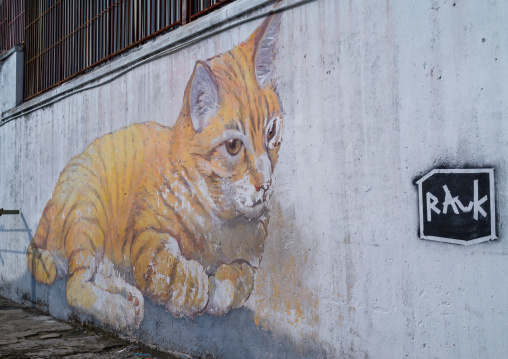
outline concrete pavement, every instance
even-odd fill
[[[172,359],[178,357],[124,341],[107,333],[97,331],[63,322],[0,296],[0,358],[96,358],[168,358]]]

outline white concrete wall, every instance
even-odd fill
[[[341,0],[318,0],[284,12],[277,48],[276,62],[278,90],[286,115],[272,207],[269,234],[255,289],[245,308],[219,318],[200,316],[193,320],[175,319],[161,308],[148,304],[144,324],[136,336],[147,343],[195,354],[207,352],[223,357],[264,357],[397,358],[502,358],[508,351],[508,280],[508,247],[505,216],[507,212],[508,81],[508,2],[500,0],[350,2]],[[34,285],[27,273],[24,252],[64,164],[97,137],[127,125],[150,120],[172,125],[180,109],[183,91],[195,62],[225,51],[244,40],[260,24],[258,20],[227,31],[135,69],[112,82],[66,99],[0,126],[0,207],[22,210],[23,217],[0,217],[0,293],[18,299],[35,299],[54,315],[67,318],[63,284],[50,289]],[[419,240],[418,235],[418,198],[414,181],[436,166],[495,168],[499,240],[467,247]]]
[[[16,106],[22,102],[23,98],[23,50],[21,45],[17,45],[0,56],[0,83],[2,86],[0,101],[0,114]]]

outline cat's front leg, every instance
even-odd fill
[[[247,300],[254,286],[254,279],[255,269],[247,263],[241,262],[242,263],[223,264],[219,266],[215,274],[209,278],[209,299],[206,310],[209,314],[220,315],[227,313],[231,309],[239,307]]]
[[[127,283],[119,274],[114,271],[114,266],[103,254],[101,243],[104,243],[103,232],[96,222],[80,217],[78,209],[67,216],[69,225],[65,245],[68,260],[66,290],[67,300],[70,306],[93,317],[101,323],[112,327],[118,330],[132,330],[138,328],[143,319],[144,311],[142,294],[135,288]]]
[[[172,294],[164,306],[175,316],[189,316],[193,317],[203,312],[207,303],[209,286],[208,277],[203,266],[194,260],[188,260],[182,257],[180,257],[173,279],[172,289],[171,287]]]
[[[142,290],[152,301],[161,304],[175,316],[189,316],[193,317],[203,312],[208,300],[208,277],[203,266],[194,260],[188,260],[182,255],[177,240],[166,234],[147,229],[137,236],[132,248],[132,257],[133,273],[138,285]]]

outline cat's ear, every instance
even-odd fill
[[[208,125],[210,118],[216,115],[219,108],[219,98],[216,80],[209,66],[205,62],[197,61],[193,74],[191,78],[190,105],[190,112],[192,124],[195,131],[199,133]]]
[[[256,49],[254,58],[255,64],[255,72],[259,85],[263,87],[272,81],[273,69],[273,63],[274,59],[276,38],[280,27],[281,18],[281,14],[279,13],[267,17],[256,31],[254,35]]]

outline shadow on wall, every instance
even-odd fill
[[[26,233],[26,241],[20,242],[24,245],[21,250],[13,249],[0,249],[0,268],[9,266],[9,261],[5,260],[2,255],[16,255],[20,256],[20,261],[26,261],[26,247],[33,239],[33,231],[29,226],[23,213],[21,210],[18,218],[21,218],[23,225],[21,228],[18,224],[15,228],[5,228],[5,225],[0,225],[0,233],[15,233],[17,234]],[[28,285],[31,290],[23,295],[24,299],[31,304],[36,303],[36,280],[26,272],[24,273],[19,280],[23,284],[20,288],[27,288]],[[17,288],[19,287],[8,282],[4,283],[5,279],[0,281],[0,292],[12,292],[12,287]],[[10,273],[13,268],[7,268]],[[19,242],[15,244],[19,247]],[[0,279],[2,279],[1,275]]]
[[[257,326],[254,321],[254,312],[246,308],[236,309],[221,317],[217,317],[205,314],[192,319],[178,319],[167,315],[162,307],[151,303],[146,303],[145,313],[152,319],[145,322],[141,329],[143,342],[153,344],[157,342],[164,346],[178,349],[182,351],[186,348],[193,348],[190,354],[211,353],[221,358],[265,358],[271,355],[275,358],[322,358],[327,357],[324,348],[319,348],[314,345],[306,347],[313,348],[299,351],[295,351],[296,345],[289,337],[274,334]],[[311,338],[303,338],[302,341],[311,343]],[[156,333],[155,337],[147,333]],[[303,343],[298,343],[300,348]]]

